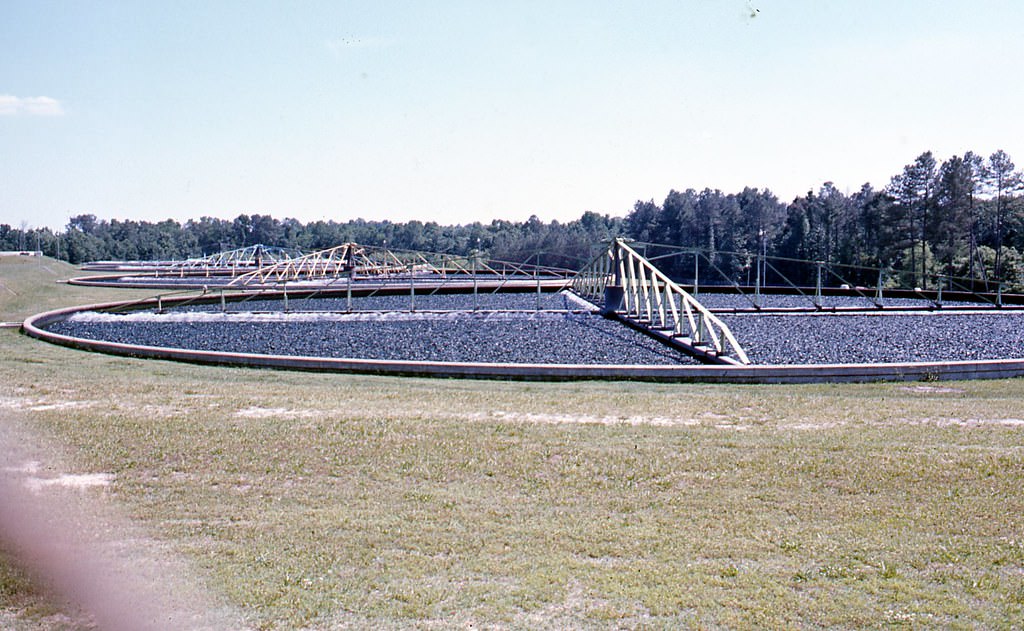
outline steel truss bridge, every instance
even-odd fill
[[[670,279],[631,247],[622,239],[614,239],[608,249],[572,278],[571,289],[584,298],[600,305],[605,315],[617,318],[637,329],[709,363],[750,364],[747,355],[726,324],[679,285]]]
[[[154,268],[133,267],[126,273],[74,278],[69,283],[82,285],[160,289],[247,292],[295,292],[304,291],[333,292],[342,291],[364,295],[369,292],[443,293],[447,291],[490,292],[535,290],[552,291],[565,287],[576,272],[568,269],[492,259],[479,252],[462,255],[393,249],[349,243],[303,255],[254,247],[204,258],[160,265]],[[104,267],[86,266],[85,269],[118,270],[104,262]]]
[[[357,281],[445,283],[455,281],[499,280],[504,283],[534,279],[564,281],[574,274],[572,270],[488,259],[476,251],[467,256],[394,249],[349,243],[291,259],[283,260],[248,272],[231,281],[228,286],[238,287],[325,282],[331,283]]]
[[[183,260],[161,261],[99,261],[83,264],[81,269],[95,271],[124,271],[153,273],[154,275],[165,274],[176,274],[180,276],[199,274],[235,274],[257,268],[300,257],[302,253],[299,249],[256,244],[254,245]]]
[[[302,257],[301,251],[294,248],[285,248],[259,244],[251,246],[213,254],[203,257],[187,259],[170,267],[188,270],[198,270],[232,268],[259,268]]]

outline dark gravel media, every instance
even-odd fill
[[[456,312],[443,314],[382,314],[376,317],[335,315],[322,319],[293,314],[263,319],[237,314],[208,314],[211,319],[201,319],[124,316],[91,317],[88,313],[51,326],[54,332],[92,339],[144,345],[246,353],[393,360],[555,364],[640,364],[647,365],[693,363],[692,359],[615,322],[594,315],[544,312],[520,314]]]
[[[355,299],[315,297],[290,300],[288,313],[282,313],[283,301],[259,299],[227,304],[223,314],[220,304],[184,306],[159,314],[150,311],[123,314],[83,313],[49,326],[54,332],[79,337],[143,345],[229,352],[366,359],[505,363],[649,365],[692,364],[696,361],[616,322],[588,313],[587,305],[563,293],[482,294],[478,295],[417,295],[414,304],[408,295],[376,296]],[[995,309],[978,312],[947,310],[900,312],[771,314],[721,313],[754,364],[832,364],[978,360],[1024,357],[1024,311]],[[707,296],[717,308],[747,307],[737,296]],[[796,306],[800,297],[770,297],[774,306]],[[855,306],[855,299],[832,299],[833,306]],[[908,301],[900,306],[928,306]]]

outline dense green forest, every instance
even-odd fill
[[[830,182],[785,204],[768,190],[745,188],[736,194],[707,189],[670,190],[663,202],[640,201],[622,218],[586,212],[576,221],[544,223],[535,216],[524,222],[498,221],[447,226],[435,222],[345,221],[303,222],[257,214],[242,214],[232,220],[204,217],[181,224],[173,220],[158,222],[101,220],[89,213],[72,217],[64,232],[0,225],[0,250],[40,249],[46,254],[76,263],[94,260],[165,260],[199,256],[260,243],[312,251],[351,241],[369,245],[460,254],[478,250],[495,259],[526,262],[577,269],[593,257],[602,240],[622,235],[640,242],[666,244],[687,250],[700,249],[716,269],[706,279],[712,282],[749,281],[751,267],[759,254],[768,256],[772,267],[798,283],[812,284],[815,267],[798,261],[821,261],[831,266],[851,266],[844,274],[855,282],[872,285],[880,269],[902,271],[902,281],[927,287],[940,274],[961,279],[1002,280],[1019,289],[1024,283],[1024,179],[1006,152],[998,151],[986,158],[970,152],[938,162],[930,150],[918,156],[880,190],[867,183],[853,193],[842,192]],[[659,261],[659,267],[678,277],[692,276],[692,256],[670,256]]]

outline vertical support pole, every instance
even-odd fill
[[[822,288],[822,266],[823,264],[820,260],[816,265],[816,286],[815,299],[814,303],[817,308],[821,308]]]
[[[622,255],[620,247],[620,240],[617,238],[610,243],[612,271],[612,282],[604,287],[604,303],[602,311],[607,314],[616,312],[622,309],[625,303],[625,292],[623,274]]]
[[[221,289],[220,292],[220,301],[221,311],[222,313],[226,312],[226,305],[225,294],[223,289]]]
[[[346,311],[351,313],[352,309],[352,289],[353,275],[351,271],[347,275],[346,296]]]
[[[157,313],[163,313],[164,311],[162,305],[162,296],[158,295],[157,300],[158,304]]]
[[[940,274],[937,278],[937,298],[936,302],[938,307],[942,308],[943,298],[943,291],[944,277]]]
[[[875,302],[876,306],[881,307],[883,306],[882,298],[883,298],[884,273],[884,269],[880,268],[879,271],[876,292]]]
[[[411,266],[410,268],[410,311],[414,313],[416,309],[415,298],[415,279],[412,273]]]
[[[541,282],[540,277],[537,270],[535,268],[534,273],[536,280],[536,310],[539,311],[541,310],[542,297],[541,286]]]
[[[757,268],[755,276],[755,307],[759,309],[762,303],[761,298],[761,276],[762,258],[760,254],[758,254],[756,262]]]
[[[694,274],[693,295],[695,296],[699,295],[699,251],[695,250],[694,253]]]
[[[478,298],[478,285],[477,272],[478,250],[473,250],[472,257],[473,294],[474,311],[477,311],[479,307]]]
[[[289,312],[289,307],[287,287],[286,283],[283,287],[283,305],[285,313]]]
[[[997,284],[997,304],[998,308],[1003,306],[1002,299],[1003,284],[1001,280]]]

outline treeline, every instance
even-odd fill
[[[717,269],[702,270],[701,277],[707,282],[747,281],[761,254],[771,257],[767,281],[782,282],[776,270],[794,283],[813,285],[818,268],[801,261],[822,261],[852,282],[871,286],[878,280],[878,270],[898,270],[902,285],[933,286],[938,276],[957,279],[962,286],[971,279],[983,283],[1000,279],[1019,289],[1024,283],[1021,255],[1024,247],[1024,206],[1020,195],[1024,182],[1007,153],[999,150],[986,159],[971,152],[938,163],[931,151],[921,154],[879,191],[867,183],[854,193],[843,193],[830,182],[784,205],[770,191],[747,188],[735,195],[714,190],[670,192],[662,204],[638,202],[625,221],[625,233],[638,240],[705,250]],[[692,277],[692,256],[660,259],[659,266],[676,277]]]
[[[999,150],[986,158],[970,152],[938,162],[930,151],[921,154],[880,190],[867,183],[854,193],[840,191],[830,182],[786,204],[768,190],[746,188],[738,193],[690,189],[670,192],[662,203],[639,201],[623,219],[589,212],[572,222],[542,222],[535,216],[524,222],[498,221],[447,226],[435,222],[321,221],[306,223],[259,214],[242,214],[232,220],[204,217],[181,224],[172,220],[158,222],[102,220],[91,214],[75,215],[62,233],[0,225],[0,250],[34,250],[75,263],[96,260],[169,260],[193,257],[259,244],[315,251],[348,242],[465,255],[477,249],[492,258],[576,269],[593,258],[603,241],[622,234],[637,241],[703,250],[714,264],[701,269],[702,282],[749,282],[759,254],[774,258],[760,268],[772,283],[775,269],[794,283],[813,284],[816,267],[798,261],[820,261],[841,272],[849,281],[873,286],[880,270],[900,270],[902,283],[930,287],[939,275],[987,282],[1000,279],[1020,289],[1024,282],[1024,205],[1022,176],[1006,153]],[[674,277],[692,278],[693,256],[659,258],[658,265]]]
[[[180,260],[259,244],[299,249],[309,252],[351,242],[403,250],[415,250],[466,255],[477,249],[493,259],[575,269],[590,261],[602,241],[622,233],[623,219],[586,212],[580,219],[566,223],[541,221],[535,215],[524,222],[494,221],[488,224],[476,222],[466,225],[443,226],[435,222],[412,221],[403,223],[357,219],[345,222],[317,221],[305,224],[295,219],[279,220],[268,215],[242,214],[232,220],[205,217],[180,224],[172,219],[154,223],[142,221],[99,220],[94,214],[83,214],[71,218],[64,232],[56,235],[51,229],[21,230],[0,224],[0,250],[41,250],[44,254],[74,263],[102,260]]]

